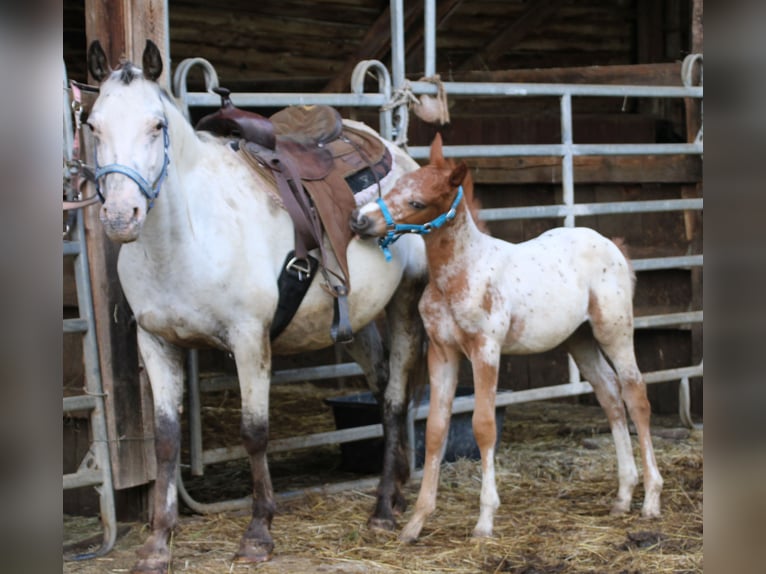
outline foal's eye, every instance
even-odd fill
[[[163,129],[165,124],[164,123],[163,121],[158,121],[155,126],[154,129],[157,131],[159,131]]]
[[[409,204],[413,209],[420,210],[424,209],[426,206],[422,203],[418,201],[409,201]]]

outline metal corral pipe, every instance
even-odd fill
[[[703,87],[646,86],[626,85],[574,84],[534,83],[521,83],[501,82],[495,83],[473,82],[442,82],[443,87],[448,95],[472,96],[544,96],[559,97],[565,94],[573,96],[610,97],[693,98],[703,98]],[[409,83],[414,94],[437,94],[437,87],[429,82],[414,81]]]
[[[512,404],[587,394],[593,392],[592,386],[585,381],[571,383],[518,391],[499,391],[496,396],[495,407],[501,407]],[[650,384],[682,379],[684,377],[695,377],[702,376],[703,372],[702,363],[695,366],[644,373],[643,377],[646,384]],[[471,396],[454,398],[452,413],[456,414],[473,411],[475,404],[475,397]],[[420,405],[414,409],[414,420],[427,419],[429,405]]]
[[[624,155],[673,155],[677,154],[690,155],[697,155],[703,152],[702,143],[672,144],[645,143],[647,144],[572,144],[568,146],[561,144],[519,144],[497,145],[459,145],[443,146],[444,157],[472,158],[476,157],[545,156],[557,156],[562,157],[569,153],[575,156]],[[430,152],[430,146],[412,146],[407,149],[408,154],[417,159],[428,159]]]
[[[560,101],[560,110],[561,116],[560,120],[562,145],[564,149],[562,160],[562,190],[563,202],[567,209],[564,219],[564,227],[574,227],[574,215],[571,210],[574,204],[574,178],[573,155],[572,145],[573,141],[572,120],[571,94],[562,94]]]
[[[424,73],[426,77],[434,76],[436,72],[436,43],[435,39],[436,33],[436,17],[435,0],[425,0],[424,13]]]
[[[350,93],[334,94],[306,93],[270,93],[244,92],[231,94],[231,100],[237,107],[283,107],[291,105],[303,105],[322,104],[334,106],[369,107],[380,107],[389,102],[383,94],[354,94]],[[186,95],[188,107],[212,107],[216,108],[220,106],[220,96],[201,92],[190,92]]]
[[[484,208],[479,211],[480,219],[485,221],[563,217],[570,213],[575,216],[584,216],[608,214],[625,214],[672,211],[703,210],[703,198],[684,199],[652,200],[623,202],[583,203],[571,205],[530,206],[506,208]]]

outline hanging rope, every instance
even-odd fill
[[[444,87],[439,74],[422,78],[418,81],[433,83],[437,89],[437,96],[435,97],[425,94],[421,95],[419,100],[415,99],[415,102],[410,104],[410,109],[420,118],[424,121],[430,123],[438,123],[443,126],[450,121],[447,97]]]

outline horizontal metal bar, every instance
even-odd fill
[[[694,98],[702,98],[704,92],[703,87],[614,85],[586,84],[522,83],[500,82],[495,83],[477,82],[442,82],[441,85],[448,96],[460,95],[465,96],[543,96],[560,97],[567,94],[573,96],[612,97]],[[414,81],[409,84],[414,94],[438,94],[438,87],[430,82]]]
[[[643,143],[639,144],[531,144],[459,145],[443,146],[444,157],[474,158],[479,157],[510,157],[533,156],[547,157],[549,156],[562,157],[570,153],[574,156],[645,155],[702,154],[704,150],[702,143]],[[407,148],[408,154],[417,159],[428,159],[430,152],[430,146],[413,146]]]
[[[77,395],[79,396],[63,397],[63,412],[65,413],[95,409],[98,404],[99,397],[88,395]]]
[[[103,483],[103,473],[99,470],[86,469],[73,473],[63,475],[63,489],[68,490],[68,489],[99,485]]]
[[[319,433],[270,441],[267,449],[268,453],[281,452],[331,444],[338,444],[373,438],[379,438],[383,436],[383,428],[381,423]],[[247,453],[242,445],[205,450],[202,455],[202,460],[204,465],[219,463],[246,457]]]
[[[81,250],[81,244],[77,241],[63,241],[63,256],[74,256],[79,254]]]
[[[88,331],[89,326],[87,320],[82,318],[72,318],[68,319],[63,319],[63,331],[65,334],[76,333],[84,333]]]
[[[547,218],[564,217],[568,215],[581,216],[599,215],[603,214],[642,213],[672,211],[703,210],[703,198],[697,198],[681,199],[654,200],[621,202],[587,203],[575,204],[571,206],[561,204],[545,206],[531,206],[507,208],[486,208],[479,211],[480,218],[485,221],[537,218]]]
[[[586,381],[577,382],[517,391],[499,391],[496,396],[495,407],[507,406],[511,404],[521,403],[593,393],[593,387]],[[678,380],[684,377],[694,377],[703,375],[702,363],[696,366],[650,372],[642,374],[646,384]],[[470,396],[454,398],[452,413],[456,414],[473,411],[475,404],[475,396]],[[425,404],[414,409],[414,420],[426,419],[428,415],[429,405]]]
[[[703,323],[703,311],[693,311],[691,312],[686,312],[655,315],[643,316],[634,318],[634,328],[643,328],[674,325],[682,325],[690,323]]]
[[[318,380],[356,376],[365,374],[357,363],[350,362],[340,364],[313,366],[301,368],[277,370],[272,373],[272,385],[277,384]],[[204,377],[200,379],[200,392],[207,392],[239,389],[237,375],[217,375],[219,376]]]
[[[334,106],[373,107],[379,108],[388,103],[383,94],[372,93],[366,94],[340,93],[336,94],[322,93],[275,93],[241,92],[231,94],[231,99],[234,105],[241,107],[282,107],[290,105],[310,105],[321,104]],[[187,92],[186,100],[188,107],[219,107],[221,103],[220,96],[204,92]]]
[[[642,271],[679,268],[694,267],[703,267],[703,255],[699,255],[694,255],[671,257],[637,259],[631,260],[631,262],[635,271]]]

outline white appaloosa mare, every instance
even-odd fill
[[[97,174],[104,200],[100,216],[108,237],[122,244],[117,265],[121,284],[137,321],[138,345],[151,382],[155,408],[157,470],[150,537],[139,551],[135,572],[167,572],[170,559],[168,540],[177,520],[177,481],[183,384],[183,347],[209,346],[231,352],[235,358],[241,389],[243,442],[251,460],[253,484],[253,512],[235,559],[256,563],[270,558],[274,544],[269,530],[276,507],[266,459],[271,355],[297,353],[329,346],[334,299],[317,276],[288,328],[272,342],[268,334],[278,301],[277,281],[286,255],[294,246],[293,224],[287,212],[277,204],[274,185],[250,168],[224,140],[194,130],[167,93],[156,82],[163,68],[158,48],[148,41],[140,69],[128,61],[112,72],[97,42],[89,50],[89,70],[101,83],[100,94],[86,120],[96,139]],[[395,529],[394,512],[405,506],[401,488],[408,474],[402,429],[406,414],[406,377],[421,353],[424,332],[415,308],[426,278],[425,250],[419,237],[396,250],[388,263],[374,241],[353,240],[347,250],[352,290],[349,295],[350,319],[356,336],[347,348],[383,401],[386,444],[383,469],[371,525]],[[382,181],[384,194],[398,176],[418,166],[404,151],[390,145],[395,171]],[[385,308],[391,340],[388,354],[373,321]]]
[[[642,457],[645,493],[642,514],[647,517],[659,517],[662,481],[653,452],[649,426],[650,408],[644,383],[634,355],[632,298],[635,278],[630,264],[617,245],[589,228],[556,228],[522,244],[510,244],[479,231],[469,208],[473,201],[472,182],[465,162],[456,166],[443,157],[441,137],[437,135],[431,147],[430,164],[402,177],[385,199],[364,206],[353,215],[352,229],[362,237],[382,237],[381,246],[386,250],[398,236],[414,232],[425,235],[430,281],[418,306],[429,336],[430,408],[427,423],[424,474],[414,514],[399,537],[408,542],[418,538],[426,519],[435,509],[440,464],[457,382],[458,362],[462,352],[472,363],[476,404],[473,417],[473,430],[481,452],[483,474],[479,517],[473,535],[490,537],[499,500],[496,489],[493,457],[496,443],[495,402],[500,354],[528,354],[546,351],[564,342],[585,378],[590,382],[609,420],[617,452],[619,487],[612,513],[628,512],[638,478],[623,402],[637,428]]]

